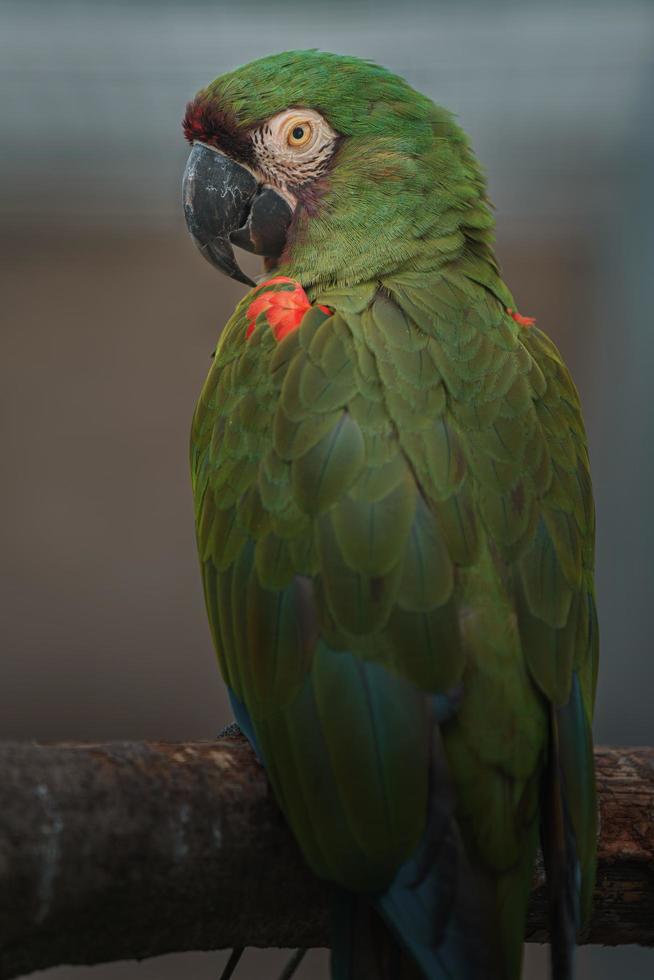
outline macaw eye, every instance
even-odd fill
[[[313,129],[311,123],[307,121],[295,122],[289,130],[287,137],[287,142],[289,146],[296,148],[303,147],[311,140],[313,133]]]

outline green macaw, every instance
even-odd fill
[[[586,441],[577,392],[556,347],[527,317],[520,316],[493,254],[493,222],[482,174],[465,136],[448,112],[381,67],[362,60],[314,51],[295,51],[264,58],[214,80],[188,105],[183,130],[192,147],[183,185],[188,228],[204,255],[222,271],[252,286],[222,332],[195,414],[191,442],[197,534],[207,610],[217,654],[238,722],[265,766],[277,799],[311,869],[335,884],[332,969],[334,980],[404,977],[511,980],[520,976],[527,899],[540,835],[549,885],[553,977],[571,978],[576,931],[589,915],[595,870],[596,808],[591,726],[599,646],[593,584],[594,514]],[[236,263],[233,243],[264,256],[266,279],[255,286]]]

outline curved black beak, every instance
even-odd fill
[[[235,259],[232,242],[257,254],[276,259],[283,252],[287,231],[292,215],[291,207],[285,199],[270,187],[261,187],[251,172],[222,153],[200,143],[195,143],[192,148],[183,177],[183,196],[185,217],[190,234],[205,258],[230,277],[249,285],[255,284],[239,267]]]

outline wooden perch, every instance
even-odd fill
[[[151,956],[173,951],[214,949],[235,946],[328,946],[328,890],[305,867],[271,795],[264,773],[242,737],[233,736],[206,743],[0,744],[0,980],[58,964],[87,963]],[[654,749],[599,748],[596,753],[601,810],[598,880],[593,921],[583,940],[589,943],[654,945]],[[543,884],[536,874],[526,938],[538,942],[547,940]]]

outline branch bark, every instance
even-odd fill
[[[63,963],[91,963],[151,956],[173,951],[213,949],[235,946],[328,946],[329,888],[309,873],[272,797],[265,775],[242,737],[229,736],[207,743],[0,744],[0,980]],[[601,815],[598,879],[593,920],[582,940],[589,943],[654,945],[654,749],[599,748],[596,753]],[[544,886],[537,872],[529,912],[527,940],[547,940]]]

